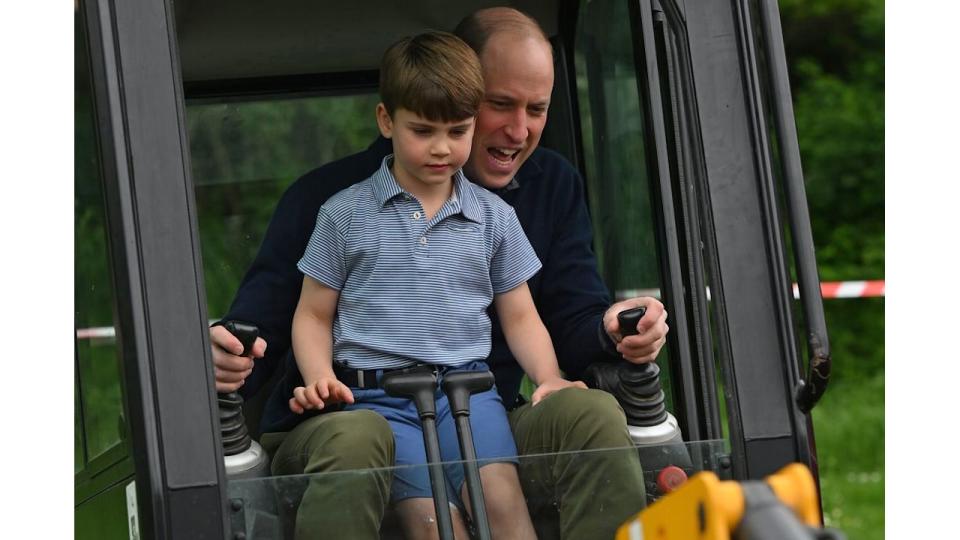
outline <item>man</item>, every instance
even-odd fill
[[[662,346],[668,329],[662,304],[651,298],[630,299],[611,305],[592,254],[590,223],[578,173],[556,153],[537,147],[546,122],[554,78],[551,46],[539,26],[528,16],[509,8],[490,8],[473,13],[454,32],[479,53],[485,81],[485,96],[477,118],[471,155],[464,169],[471,180],[495,192],[513,207],[544,268],[529,281],[534,300],[554,343],[561,368],[574,379],[593,361],[617,361],[619,356],[636,363],[653,361]],[[393,465],[393,434],[384,419],[367,411],[331,412],[304,419],[286,409],[291,389],[300,383],[290,348],[290,325],[302,281],[295,264],[302,255],[320,205],[332,194],[371,175],[390,148],[382,138],[365,151],[316,169],[297,181],[281,199],[259,252],[226,318],[257,323],[265,339],[258,339],[250,358],[237,357],[242,345],[220,326],[210,329],[218,391],[254,392],[280,363],[285,372],[264,411],[262,444],[271,452],[273,474],[313,473]],[[635,452],[621,452],[609,459],[596,459],[578,466],[574,452],[630,445],[623,413],[611,395],[595,390],[568,388],[535,407],[517,402],[522,371],[510,354],[496,321],[489,362],[505,405],[520,454],[561,454],[521,460],[520,477],[540,537],[555,536],[543,526],[553,522],[563,538],[612,537],[617,525],[643,506],[645,493],[639,461]],[[335,481],[311,481],[297,514],[298,537],[324,529],[359,538],[375,537],[389,494],[389,475],[370,474],[355,478],[348,491]],[[648,307],[636,336],[622,338],[616,326],[616,313],[640,305]]]

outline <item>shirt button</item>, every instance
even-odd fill
[[[424,237],[420,237],[419,242],[422,245],[426,245],[427,243],[427,239]]]
[[[417,211],[413,213],[413,217],[415,220],[419,220],[421,217],[421,212],[419,211]]]

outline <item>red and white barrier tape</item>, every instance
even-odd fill
[[[821,282],[821,294],[824,299],[881,297],[885,297],[885,280],[868,280],[861,281]],[[648,296],[660,298],[660,289],[654,288],[647,289],[637,289],[621,290],[616,292],[616,298],[620,300],[637,297]],[[792,288],[794,299],[799,299],[799,285],[795,283]],[[709,287],[707,287],[707,299],[711,299]]]
[[[871,280],[869,281],[859,281],[825,282],[821,282],[821,293],[824,298],[850,298],[881,297],[885,296],[885,280]],[[793,288],[794,298],[799,298],[799,292],[798,285],[794,283]]]
[[[821,282],[821,296],[826,299],[847,298],[885,297],[885,280],[880,280],[860,281]],[[106,339],[115,338],[115,329],[111,327],[77,328],[76,339]],[[648,296],[660,298],[660,289],[633,289],[617,291],[616,296],[618,300],[635,297]],[[793,295],[795,299],[799,299],[799,288],[797,284],[793,284]],[[707,298],[710,299],[709,287],[707,289]]]
[[[114,339],[116,335],[115,327],[100,327],[82,328],[76,330],[76,339]],[[211,319],[208,323],[209,326],[220,319]]]

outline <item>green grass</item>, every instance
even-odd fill
[[[843,531],[849,540],[882,540],[884,536],[884,373],[858,374],[848,369],[831,382],[828,392],[814,410],[814,422],[821,477],[821,487],[825,521],[827,525]]]

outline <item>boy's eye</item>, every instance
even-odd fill
[[[421,135],[425,135],[430,134],[431,130],[427,128],[413,128],[413,132],[416,134]]]
[[[467,129],[463,128],[458,128],[451,130],[451,132],[452,136],[456,137],[460,137],[464,136],[467,132]]]

